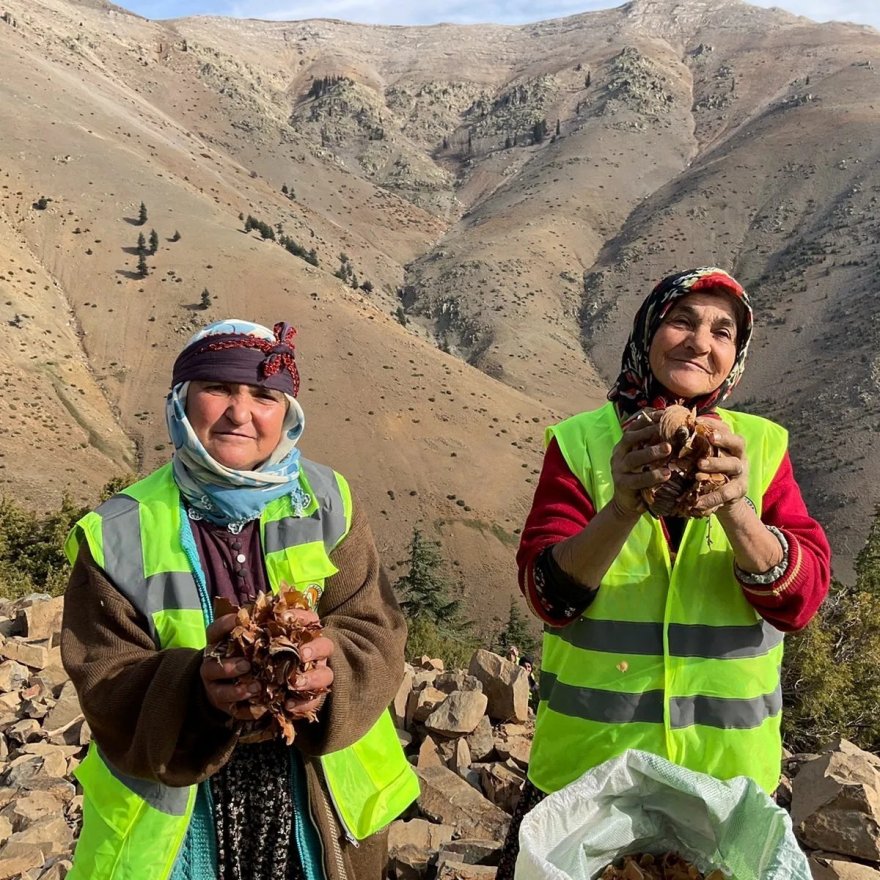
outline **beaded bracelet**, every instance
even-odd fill
[[[764,525],[777,539],[783,551],[783,556],[780,562],[765,572],[755,573],[745,571],[734,561],[734,568],[736,576],[743,583],[755,585],[766,585],[771,584],[780,579],[788,569],[789,557],[789,543],[782,531],[772,525]],[[745,499],[751,504],[750,499]]]

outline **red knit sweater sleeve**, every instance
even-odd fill
[[[780,630],[791,631],[804,627],[816,612],[827,594],[830,583],[830,548],[822,527],[808,513],[794,476],[790,459],[787,452],[762,501],[762,521],[781,530],[790,544],[787,570],[774,582],[766,585],[741,583],[744,594],[759,614]],[[546,451],[532,506],[523,529],[517,559],[520,588],[534,614],[551,626],[563,626],[572,622],[573,617],[542,594],[535,579],[535,562],[544,549],[580,532],[596,513],[593,502],[580,482],[569,469],[556,441],[552,440]]]
[[[539,594],[535,580],[535,563],[542,550],[578,533],[587,525],[595,513],[595,507],[581,483],[570,471],[555,439],[549,445],[546,451],[531,510],[524,526],[517,555],[520,588],[532,612],[546,623],[555,626],[562,626],[572,622],[572,616],[559,612]]]
[[[820,524],[809,515],[797,484],[789,456],[787,452],[764,496],[762,504],[762,522],[780,529],[789,544],[789,556],[786,571],[772,584],[758,585],[741,582],[744,595],[761,615],[780,630],[793,631],[804,627],[815,614],[829,589],[831,553],[827,538]]]

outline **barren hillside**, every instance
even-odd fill
[[[154,23],[100,1],[6,0],[0,25],[0,373],[8,398],[0,414],[0,489],[40,505],[55,501],[65,488],[87,499],[114,473],[152,468],[169,456],[161,408],[173,357],[196,325],[231,314],[271,323],[284,317],[297,325],[307,427],[302,449],[351,476],[389,565],[402,558],[414,523],[441,541],[475,616],[489,629],[515,593],[514,547],[539,467],[542,426],[598,402],[615,372],[631,313],[649,286],[668,271],[712,262],[732,269],[754,294],[759,330],[740,400],[790,427],[796,466],[809,502],[832,532],[838,574],[847,578],[879,496],[880,465],[871,451],[880,413],[880,304],[875,293],[879,34],[868,28],[811,21],[729,0],[688,4],[686,15],[675,0],[638,0],[618,9],[525,26],[372,27],[332,21],[282,23],[203,18]],[[137,273],[138,234],[159,238],[146,278]],[[250,215],[275,237],[244,230]]]

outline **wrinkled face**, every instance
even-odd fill
[[[238,470],[253,470],[270,456],[282,438],[282,430],[287,408],[286,398],[282,392],[251,385],[219,382],[192,381],[187,392],[186,411],[188,419],[200,441],[211,457],[224,466]]]
[[[736,342],[737,330],[735,305],[730,296],[724,293],[698,292],[685,296],[672,306],[654,335],[649,351],[649,363],[654,377],[674,397],[689,399],[709,393],[717,389],[728,375],[735,361],[737,350]]]

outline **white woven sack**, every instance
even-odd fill
[[[610,862],[623,855],[644,851],[659,854],[675,850],[705,873],[718,867],[732,880],[812,880],[808,864],[794,837],[790,819],[754,781],[743,776],[724,781],[677,766],[654,754],[631,750],[590,770],[568,786],[544,799],[524,818],[520,831],[520,854],[516,864],[515,880],[594,880]]]

